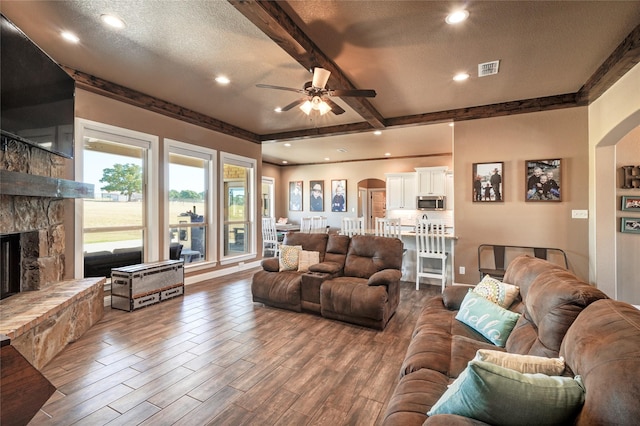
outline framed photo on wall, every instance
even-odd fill
[[[622,196],[622,205],[621,210],[626,211],[633,211],[640,212],[640,196]]]
[[[526,175],[526,188],[525,197],[526,201],[561,201],[562,174],[561,159],[551,159],[547,160],[528,160],[525,165]]]
[[[290,181],[289,184],[289,211],[302,211],[303,191],[303,181]]]
[[[331,212],[347,212],[346,191],[346,179],[342,179],[340,180],[331,180]]]
[[[323,192],[324,194],[324,181],[314,180],[310,182],[310,212],[320,212],[324,211]]]
[[[640,234],[640,218],[623,217],[621,220],[621,232],[626,233],[636,233]]]
[[[472,189],[472,198],[474,202],[499,202],[503,201],[503,174],[504,162],[493,162],[491,163],[473,163],[472,178],[473,176]]]

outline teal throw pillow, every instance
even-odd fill
[[[432,416],[438,414],[455,414],[485,422],[494,425],[524,425],[528,424],[543,425],[571,424],[584,402],[584,388],[580,377],[547,376],[539,373],[533,374],[525,374],[487,362],[471,360],[467,367],[446,391],[426,415]]]
[[[471,290],[470,289],[463,301],[455,318],[460,321],[473,328],[497,346],[504,347],[506,343],[507,339],[519,318],[520,314],[506,310],[498,305],[489,301]]]

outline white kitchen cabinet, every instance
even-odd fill
[[[417,176],[417,196],[446,196],[446,175],[447,169],[446,165],[441,167],[430,167],[416,168]]]
[[[416,173],[410,172],[412,173],[400,173],[386,174],[387,183],[386,184],[386,192],[387,210],[402,209],[415,210],[416,206]]]

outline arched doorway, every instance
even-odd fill
[[[640,266],[637,261],[637,255],[640,251],[640,238],[636,235],[620,232],[621,217],[633,217],[638,216],[621,211],[621,196],[626,195],[635,195],[634,190],[622,189],[620,183],[621,166],[640,164],[640,111],[636,111],[616,126],[596,145],[595,156],[595,234],[596,272],[595,281],[602,290],[616,299],[640,306],[640,286],[636,278],[640,275]]]
[[[374,178],[370,178],[358,181],[358,209],[357,216],[365,218],[365,228],[370,229],[375,228],[375,217],[385,217],[386,213],[386,182],[382,180]]]

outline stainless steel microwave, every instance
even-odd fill
[[[416,205],[418,210],[428,210],[432,211],[437,210],[445,210],[446,206],[446,196],[418,196],[416,201]]]

